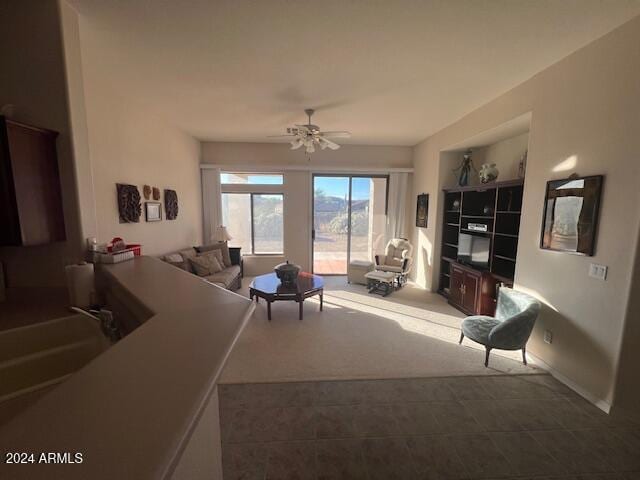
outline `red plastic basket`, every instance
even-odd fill
[[[141,256],[141,249],[142,245],[140,244],[127,244],[126,247],[127,250],[130,250],[134,252],[134,256]]]
[[[141,244],[126,244],[125,249],[121,251],[133,251],[135,257],[136,256],[141,256],[141,252],[142,246]],[[122,241],[122,239],[118,237],[115,237],[111,242],[111,244],[107,247],[107,251],[111,253],[113,251],[112,244],[116,242],[117,241]]]

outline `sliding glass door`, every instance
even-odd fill
[[[372,260],[374,255],[383,251],[384,233],[386,221],[387,187],[387,176],[334,175],[314,175],[313,180],[314,195],[313,200],[313,273],[328,275],[343,275],[347,273],[348,263],[352,260]]]

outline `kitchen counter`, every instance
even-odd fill
[[[125,291],[151,314],[146,322],[0,429],[0,478],[131,479],[171,478],[194,431],[215,390],[217,381],[233,346],[252,314],[254,306],[250,300],[216,286],[152,257],[139,257],[131,261],[100,267],[99,280]],[[55,465],[8,465],[4,464],[6,452],[36,453],[36,463],[40,452],[68,452],[73,460],[75,453],[82,453],[82,463]]]

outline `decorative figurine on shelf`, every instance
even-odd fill
[[[480,183],[485,184],[494,181],[498,178],[499,172],[497,168],[495,163],[490,164],[482,164],[479,174]]]
[[[525,177],[527,158],[528,154],[528,150],[525,150],[525,151],[520,160],[518,170],[518,178],[523,178]]]
[[[469,184],[471,168],[476,172],[477,172],[471,157],[472,151],[468,150],[463,154],[463,159],[461,163],[457,168],[453,170],[454,175],[457,175],[458,179],[458,186],[466,186]]]

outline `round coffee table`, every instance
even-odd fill
[[[323,308],[323,293],[324,283],[322,277],[305,272],[300,272],[297,278],[296,285],[291,287],[282,285],[275,273],[261,275],[254,278],[249,287],[249,295],[251,300],[255,297],[257,303],[261,297],[267,301],[268,320],[271,321],[271,303],[278,301],[296,301],[299,305],[299,320],[303,320],[303,303],[305,299],[315,295],[320,295],[320,312]]]

